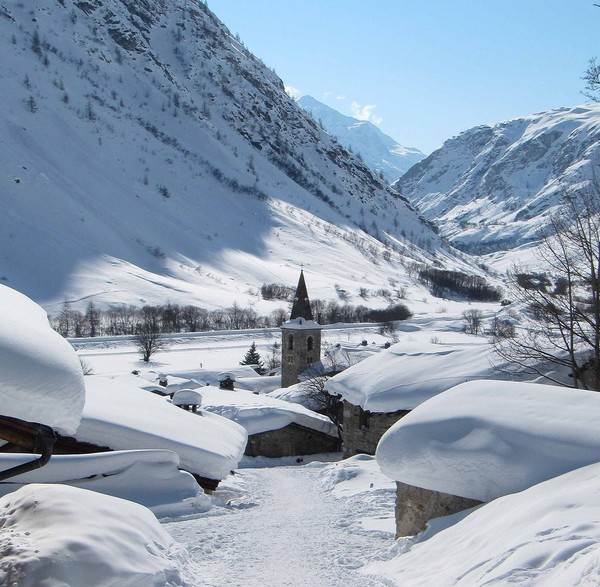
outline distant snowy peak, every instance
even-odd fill
[[[365,163],[374,171],[381,174],[390,183],[398,179],[412,166],[423,159],[425,155],[417,149],[403,146],[383,132],[370,122],[343,115],[334,109],[309,96],[303,96],[297,103],[320,122],[325,130],[335,137],[347,148],[360,155]]]
[[[457,246],[472,252],[482,252],[511,249],[535,238],[552,213],[556,211],[565,192],[581,188],[591,176],[592,163],[600,157],[600,105],[587,105],[578,107],[559,109],[497,124],[476,127],[446,141],[441,148],[416,165],[395,184],[426,217],[440,225],[443,233]]]

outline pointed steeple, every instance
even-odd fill
[[[294,298],[290,319],[302,318],[306,320],[313,320],[313,316],[311,308],[303,272],[301,269],[301,272],[298,284]]]

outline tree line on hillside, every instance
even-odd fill
[[[103,310],[90,300],[84,312],[77,310],[68,302],[64,302],[59,314],[51,319],[52,327],[63,336],[75,338],[103,336],[136,335],[143,329],[150,329],[161,334],[167,333],[232,330],[278,327],[289,318],[289,312],[282,308],[275,309],[268,315],[262,316],[252,307],[242,307],[236,303],[225,309],[208,310],[199,306],[169,303],[162,305],[137,307],[133,305],[123,305]],[[380,309],[372,309],[361,305],[355,306],[347,303],[341,304],[334,300],[327,301],[316,299],[311,302],[315,320],[321,324],[394,321],[408,319],[413,315],[405,304],[396,304]]]
[[[500,300],[502,296],[502,290],[489,284],[484,277],[451,270],[447,270],[430,267],[421,267],[416,270],[418,279],[424,284],[429,286],[432,294],[437,297],[448,297],[457,296],[468,300],[479,301],[487,301],[491,302]]]

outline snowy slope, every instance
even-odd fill
[[[446,141],[441,148],[415,166],[395,184],[426,217],[439,223],[443,233],[456,245],[466,250],[480,252],[511,249],[533,239],[559,205],[564,192],[576,190],[591,177],[591,167],[600,152],[600,105],[594,104],[545,112],[493,125],[476,127]]]
[[[183,0],[148,0],[134,4],[125,0],[41,0],[36,4],[0,1],[0,79],[3,90],[0,96],[0,185],[6,229],[0,235],[0,280],[27,294],[53,312],[64,299],[83,306],[91,299],[101,306],[117,303],[192,303],[210,308],[257,302],[255,294],[263,283],[295,284],[300,263],[315,274],[326,276],[329,290],[311,292],[315,297],[334,297],[333,283],[350,290],[359,279],[375,288],[404,273],[403,260],[427,260],[436,253],[441,263],[453,262],[430,227],[422,222],[406,201],[324,131],[285,92],[281,80],[237,42],[203,3]]]
[[[600,577],[600,566],[598,544],[600,537],[600,465],[596,463],[534,486],[525,491],[500,498],[470,513],[436,520],[431,529],[413,539],[400,539],[390,560],[368,564],[363,571],[367,576],[380,579],[387,586],[410,587],[437,585],[464,587],[522,585],[533,587],[588,585],[597,585]]]
[[[360,155],[365,163],[374,171],[383,175],[387,182],[391,183],[399,178],[415,164],[425,158],[425,154],[415,148],[402,146],[397,141],[385,134],[371,122],[345,116],[310,96],[304,96],[297,101],[301,107],[312,114],[315,120],[319,121],[328,132],[339,140],[341,144]]]

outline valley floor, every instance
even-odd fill
[[[359,569],[369,560],[388,550],[393,544],[393,524],[394,492],[391,486],[349,496],[339,496],[326,480],[350,476],[342,468],[337,472],[335,464],[312,463],[307,465],[241,469],[230,484],[225,483],[214,495],[224,502],[200,517],[189,520],[165,523],[167,531],[188,549],[191,559],[186,579],[193,585],[208,587],[234,586],[245,587],[299,587],[378,586],[384,584],[360,574]]]

